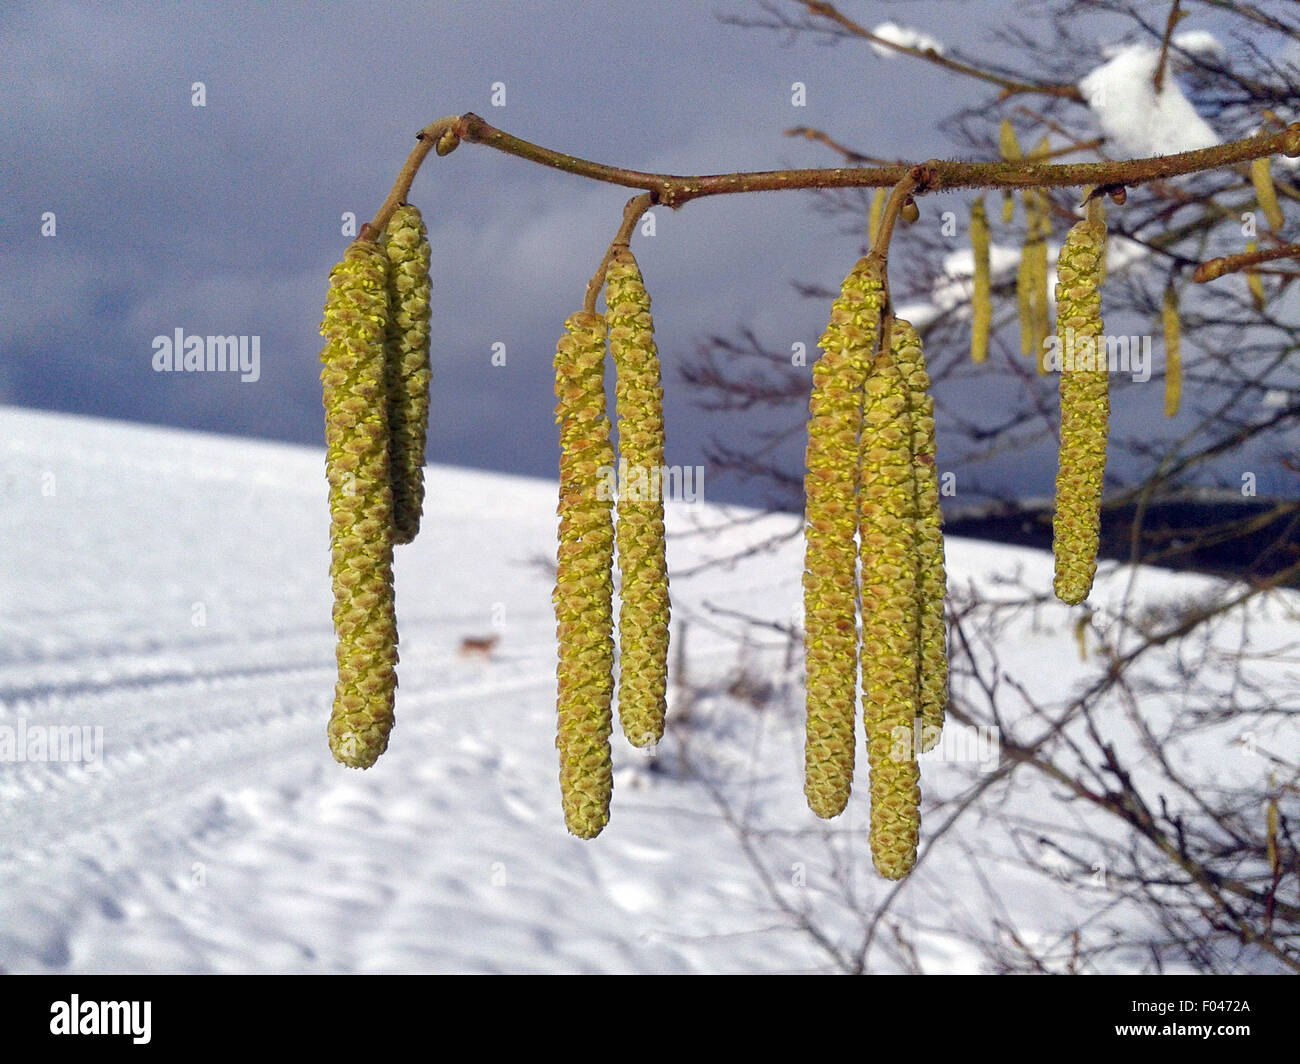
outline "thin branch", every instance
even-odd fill
[[[996,85],[1003,89],[1004,96],[1029,93],[1048,95],[1084,103],[1083,95],[1076,86],[1069,84],[1021,82],[999,76],[947,57],[932,48],[923,49],[898,43],[872,33],[837,10],[834,5],[816,0],[800,0],[810,12],[837,24],[850,35],[864,39],[876,45],[917,58],[957,73]]]
[[[1174,28],[1184,15],[1180,11],[1181,0],[1173,0],[1162,40],[1158,63],[1153,78],[1153,86],[1158,97],[1162,92],[1170,42]]]
[[[387,198],[373,220],[362,227],[360,238],[374,240],[381,233],[396,209],[404,203],[417,173],[429,152],[436,149],[439,155],[447,155],[460,143],[455,130],[461,119],[457,116],[447,116],[432,123],[416,134],[417,145],[411,152]]]
[[[1209,260],[1199,265],[1193,275],[1193,280],[1197,283],[1205,283],[1218,279],[1226,274],[1243,270],[1265,273],[1274,271],[1253,271],[1250,267],[1283,258],[1300,258],[1300,244],[1292,243],[1275,248],[1221,257]]]
[[[629,246],[632,233],[642,216],[655,202],[654,193],[646,193],[630,199],[625,206],[622,222],[616,235],[587,287],[584,303],[584,312],[594,314],[597,300],[604,283],[609,263],[618,248]]]
[[[864,168],[797,169],[691,176],[650,173],[606,165],[545,148],[495,128],[479,116],[469,112],[456,123],[455,132],[460,139],[482,144],[530,161],[582,177],[656,193],[658,202],[675,209],[694,199],[714,195],[782,190],[887,187],[897,185],[913,168],[907,165]],[[1300,122],[1284,130],[1183,153],[1132,160],[1050,165],[1034,160],[970,163],[932,159],[923,164],[929,172],[926,191],[966,188],[1014,188],[1098,185],[1136,185],[1155,180],[1215,169],[1275,154],[1300,157]]]
[[[822,131],[814,128],[800,126],[785,130],[784,135],[788,137],[799,137],[825,145],[843,157],[847,162],[855,164],[869,164],[878,166],[897,165],[907,165],[900,162],[892,162],[862,154],[841,144]],[[1096,143],[1100,145],[1100,138]]]

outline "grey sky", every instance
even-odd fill
[[[875,155],[922,158],[952,150],[935,123],[958,106],[984,97],[969,83],[906,58],[886,62],[861,45],[826,46],[723,25],[716,15],[753,9],[751,1],[478,2],[5,4],[0,13],[5,62],[0,108],[7,146],[0,172],[4,240],[0,328],[0,402],[315,444],[322,440],[317,331],[329,268],[342,253],[341,213],[374,214],[420,127],[440,115],[474,110],[514,134],[589,158],[643,169],[687,173],[836,163],[824,148],[780,135],[791,125],[813,125]],[[467,144],[422,170],[410,198],[425,214],[434,248],[434,380],[429,460],[550,476],[556,468],[551,359],[563,319],[574,310],[618,222],[628,191],[584,181]],[[837,286],[860,248],[800,192],[706,201],[658,215],[658,234],[633,243],[652,295],[666,377],[669,463],[698,464],[711,424],[688,401],[674,368],[705,335],[747,324],[775,347],[802,340],[813,350],[827,311],[794,294],[791,280]],[[242,384],[236,374],[154,373],[151,340],[181,327],[188,334],[260,335],[260,380]],[[891,18],[989,55],[985,26],[1006,16],[1006,2],[859,3],[846,0],[845,10],[869,24]],[[745,499],[743,488],[706,483],[706,497]],[[45,211],[57,213],[58,237],[39,236]],[[793,81],[807,83],[807,107],[791,107]],[[506,84],[507,107],[490,106],[492,83]],[[206,107],[191,106],[191,83],[206,85]],[[490,364],[494,342],[507,345],[507,366]],[[1052,457],[1044,455],[1034,487],[1045,489]]]

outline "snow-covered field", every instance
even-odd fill
[[[0,968],[7,972],[770,972],[828,970],[827,953],[773,899],[779,895],[847,944],[893,888],[868,869],[864,780],[838,822],[821,824],[802,802],[799,663],[778,631],[738,647],[739,613],[788,622],[798,619],[800,540],[691,577],[690,568],[792,527],[789,516],[759,516],[716,537],[698,531],[725,518],[710,505],[669,506],[675,623],[687,619],[686,664],[699,695],[688,708],[675,687],[669,713],[678,717],[656,758],[633,750],[615,733],[616,779],[612,822],[594,842],[568,837],[560,814],[554,741],[554,623],[550,605],[556,498],[549,482],[432,466],[421,538],[398,551],[397,588],[401,649],[398,720],[387,755],[365,773],[335,765],[324,741],[334,673],[323,456],[321,451],[0,408],[5,563],[0,581],[0,732],[89,738],[77,761],[0,760]],[[981,957],[967,937],[991,921],[965,852],[1001,844],[974,824],[923,864],[890,905],[928,971],[978,971]],[[1003,663],[1046,700],[1063,699],[1091,666],[1080,662],[1069,610],[1048,604],[1009,625]],[[998,589],[1013,574],[1049,591],[1051,559],[1033,552],[950,539],[950,587]],[[1004,913],[1048,936],[1077,913],[1078,884],[1045,894],[1040,871],[1005,863],[996,887]],[[923,758],[926,801],[959,793],[997,754],[970,746],[955,759]],[[1152,601],[1184,601],[1219,586],[1199,577],[1144,574]],[[491,661],[460,656],[461,638],[499,633]],[[1047,823],[1060,797],[1021,793]],[[1127,587],[1126,572],[1101,585],[1102,598]],[[890,969],[887,950],[871,966]]]

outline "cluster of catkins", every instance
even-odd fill
[[[875,868],[888,879],[903,878],[915,864],[919,825],[919,753],[938,741],[948,693],[943,605],[946,584],[935,452],[933,411],[921,342],[911,324],[886,313],[882,263],[870,256],[859,261],[844,281],[820,345],[823,353],[814,366],[806,460],[804,600],[806,703],[805,794],[812,812],[827,819],[843,812],[849,798],[855,761],[859,659],[871,794],[870,842]]]
[[[342,261],[332,269],[320,333],[326,341],[321,353],[331,528],[331,555],[338,676],[328,735],[332,754],[343,765],[367,769],[385,751],[393,723],[398,653],[392,566],[394,545],[412,542],[418,532],[424,493],[423,473],[429,399],[430,247],[418,209],[404,204],[394,212],[379,242],[363,236],[349,246]]]
[[[612,251],[605,278],[605,315],[579,311],[568,318],[555,355],[557,414],[561,444],[557,576],[553,599],[557,624],[557,745],[560,756],[561,799],[567,829],[579,838],[595,838],[608,822],[612,792],[611,735],[615,658],[612,600],[615,556],[621,580],[618,624],[619,656],[617,699],[622,732],[635,747],[657,744],[664,731],[670,605],[668,591],[662,493],[654,485],[665,463],[662,388],[648,295],[631,249],[621,243]],[[610,483],[616,464],[605,407],[604,376],[607,349],[615,364],[620,473],[630,474],[617,487],[617,527]],[[634,478],[651,490],[629,490]]]
[[[870,843],[875,868],[890,880],[904,877],[916,863],[920,805],[918,754],[934,747],[944,721],[948,683],[944,612],[946,584],[932,402],[920,337],[889,308],[882,260],[868,254],[849,272],[835,301],[813,372],[805,474],[805,796],[814,814],[831,819],[847,806],[855,764],[857,700],[860,681],[870,778]],[[605,314],[582,311],[569,316],[555,354],[556,421],[560,432],[559,537],[553,602],[558,629],[557,728],[562,806],[568,831],[587,840],[602,832],[610,813],[612,705],[617,701],[622,732],[638,748],[657,743],[664,733],[670,607],[664,533],[662,387],[649,300],[636,260],[622,241],[612,247],[604,273]],[[398,654],[392,568],[394,545],[412,542],[420,526],[429,397],[430,247],[419,211],[402,204],[376,239],[363,233],[332,272],[321,330],[338,677],[328,732],[332,753],[344,765],[367,768],[385,751],[393,719]],[[1060,447],[1054,519],[1055,593],[1066,604],[1083,602],[1095,577],[1109,412],[1108,370],[1100,307],[1107,231],[1094,195],[1086,218],[1071,228],[1057,260],[1056,337],[1060,356]],[[1047,373],[1049,200],[1042,189],[1026,189],[1026,241],[1017,280],[1023,350]],[[976,363],[987,359],[992,320],[989,223],[982,199],[970,212],[974,273],[971,355]],[[1167,361],[1165,413],[1177,413],[1181,378],[1177,297],[1171,285],[1161,302]],[[1251,170],[1260,207],[1275,229],[1282,221],[1265,159]],[[617,460],[604,400],[606,354],[616,367]],[[1014,132],[1005,122],[1000,145],[1005,159],[1022,157]],[[883,190],[871,204],[872,241],[885,203]],[[617,625],[613,613],[615,567],[621,579]],[[1007,190],[1002,222],[1011,221],[1015,199]]]
[[[624,244],[612,251],[606,274],[606,314],[576,313],[569,318],[555,356],[557,410],[561,447],[557,581],[553,597],[559,647],[557,714],[562,802],[567,826],[574,835],[592,839],[608,821],[612,782],[609,741],[615,664],[612,600],[615,553],[621,580],[618,632],[621,655],[617,693],[621,729],[634,746],[653,745],[664,732],[669,612],[661,475],[664,459],[662,389],[648,296],[632,251]],[[334,758],[350,767],[369,768],[385,750],[393,723],[398,645],[392,567],[394,545],[412,542],[418,532],[424,494],[423,471],[429,401],[430,247],[418,209],[405,204],[395,211],[379,240],[358,238],[332,271],[320,334],[327,340],[321,354],[326,430],[338,682],[327,734]],[[604,397],[604,367],[607,348],[616,366],[620,465],[651,490],[619,490],[616,529],[610,487],[616,467]]]

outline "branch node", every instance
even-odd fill
[[[1282,153],[1290,158],[1300,157],[1300,123],[1293,123],[1286,128],[1283,134]]]

